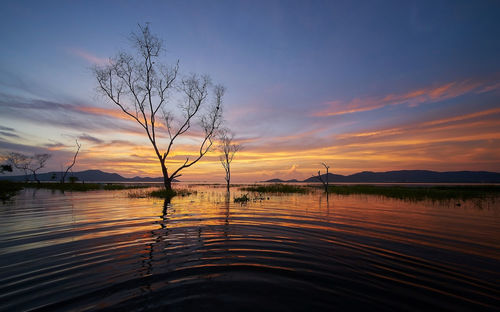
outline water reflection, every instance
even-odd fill
[[[457,207],[456,203],[408,202],[365,195],[347,196],[326,195],[320,192],[302,195],[272,195],[241,205],[233,202],[233,197],[242,195],[237,189],[228,194],[222,187],[196,186],[197,193],[190,196],[173,198],[172,202],[148,198],[138,199],[127,198],[127,191],[75,193],[62,194],[41,190],[36,193],[25,191],[9,203],[0,207],[0,310],[27,310],[37,308],[75,310],[110,308],[118,310],[144,310],[165,307],[176,309],[260,310],[349,309],[357,308],[418,310],[436,308],[454,310],[492,308],[499,304],[500,220],[498,202],[468,202]]]

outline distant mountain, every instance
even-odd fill
[[[346,176],[328,173],[328,182],[372,183],[500,183],[500,173],[481,171],[465,171],[443,172],[439,172],[424,170],[402,170],[398,171],[378,172],[372,172],[366,171]],[[313,176],[301,182],[320,182],[317,176]],[[291,180],[285,181],[278,179],[273,179],[264,182],[295,182]],[[322,175],[323,180],[326,180],[326,174]]]
[[[288,180],[274,179],[269,179],[271,180],[261,181],[264,182],[278,183],[282,183],[287,182],[285,183],[301,182],[295,179]]]
[[[67,179],[70,176],[74,176],[78,178],[79,181],[100,182],[163,182],[163,177],[157,177],[153,178],[149,177],[142,177],[126,178],[116,173],[112,173],[104,172],[100,170],[87,170],[85,171],[75,172],[67,175]],[[42,173],[36,175],[40,181],[59,181],[62,176],[62,172],[50,172],[46,173]],[[0,180],[22,181],[26,180],[24,175],[19,175],[17,176],[0,176]],[[29,180],[32,181],[33,180],[33,176],[29,175]],[[180,181],[174,180],[175,183]]]

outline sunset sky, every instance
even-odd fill
[[[150,23],[152,32],[164,39],[166,46],[165,63],[179,61],[182,74],[206,73],[227,88],[224,104],[226,125],[233,130],[244,149],[236,155],[233,165],[233,182],[257,181],[272,178],[308,178],[321,168],[321,162],[327,162],[335,174],[350,174],[362,171],[384,171],[406,169],[424,169],[440,171],[473,170],[500,171],[500,1],[3,1],[0,10],[0,152],[52,153],[46,171],[58,170],[73,156],[76,137],[83,146],[75,170],[98,169],[127,176],[161,176],[160,166],[146,137],[138,124],[121,114],[120,109],[96,93],[97,83],[91,71],[92,66],[102,64],[121,50],[130,50],[129,34],[140,24]],[[218,152],[212,152],[196,165],[182,172],[184,181],[223,181],[224,171],[218,160]],[[174,156],[169,163],[171,169],[199,148],[194,134],[176,142]]]

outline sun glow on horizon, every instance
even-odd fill
[[[94,169],[118,173],[126,177],[143,176],[157,177],[162,175],[159,161],[142,127],[118,107],[95,94],[96,80],[88,67],[110,64],[110,57],[127,46],[126,34],[143,22],[137,16],[148,17],[153,32],[166,41],[166,50],[162,62],[172,65],[179,59],[183,75],[190,73],[207,73],[228,88],[223,102],[225,125],[235,133],[235,141],[243,146],[232,163],[233,182],[253,182],[272,178],[305,179],[317,173],[324,161],[331,166],[330,172],[347,175],[363,171],[384,171],[410,169],[425,169],[439,171],[477,170],[500,172],[500,43],[495,36],[500,24],[494,9],[472,4],[467,8],[455,3],[446,4],[447,10],[436,10],[436,4],[395,2],[390,9],[366,3],[358,4],[329,2],[312,4],[304,2],[292,7],[285,2],[215,5],[213,10],[205,3],[199,3],[201,11],[193,10],[189,4],[171,3],[172,10],[153,12],[138,4],[120,6],[118,18],[112,1],[98,8],[93,4],[73,3],[74,7],[28,2],[4,5],[4,18],[0,20],[4,43],[0,51],[0,154],[11,152],[53,154],[45,170],[58,171],[73,157],[76,139],[83,144],[74,171]],[[215,143],[213,150],[193,166],[182,171],[181,180],[223,182],[224,172]],[[171,171],[198,154],[201,130],[196,119],[189,132],[176,141],[167,160],[167,168]],[[160,149],[167,147],[168,137],[163,120],[157,120],[157,137]],[[168,110],[177,115],[182,101],[174,96],[168,100]]]

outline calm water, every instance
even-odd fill
[[[242,205],[233,202],[232,197],[240,193],[235,189],[229,198],[221,187],[191,186],[199,192],[190,196],[174,198],[169,205],[158,199],[128,198],[128,191],[103,191],[64,194],[43,190],[22,192],[11,202],[0,204],[0,310],[11,311],[34,310],[167,310],[230,311],[295,310],[324,311],[360,308],[367,310],[427,310],[431,308],[443,310],[495,310],[500,306],[500,198],[495,202],[440,203],[425,202],[411,203],[372,196],[330,196],[329,200],[321,193],[302,195],[274,195]]]

